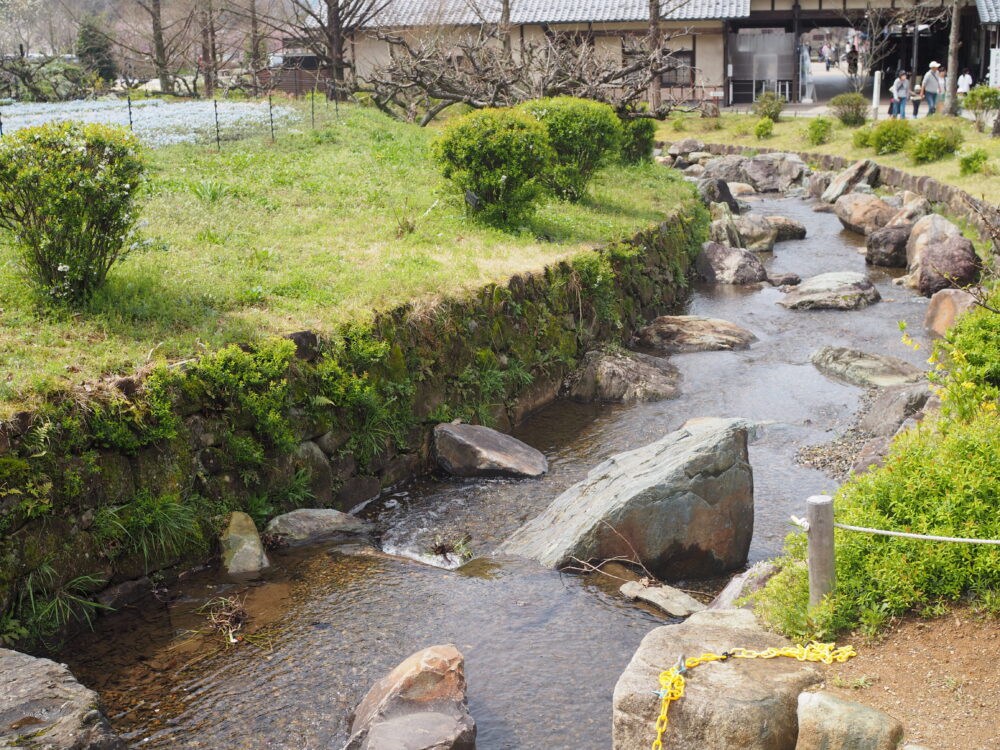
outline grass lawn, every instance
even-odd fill
[[[74,311],[46,306],[21,277],[10,237],[0,235],[0,418],[42,395],[75,386],[101,375],[126,372],[149,361],[180,359],[224,344],[307,328],[322,332],[406,301],[427,300],[529,270],[624,236],[657,220],[692,190],[672,172],[654,164],[607,168],[596,177],[587,199],[576,205],[554,201],[544,205],[529,225],[513,233],[485,228],[470,221],[428,157],[433,131],[394,122],[372,110],[342,106],[339,120],[328,107],[317,108],[316,129],[312,131],[307,107],[297,130],[281,132],[275,145],[265,138],[223,143],[221,154],[206,145],[171,146],[150,151],[151,187],[143,212],[143,235],[151,241],[114,269],[105,291],[84,310]]]

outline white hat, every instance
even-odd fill
[[[931,69],[940,67],[939,63],[935,61],[933,61],[929,64],[929,68],[931,68]]]

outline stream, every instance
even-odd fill
[[[753,212],[797,219],[810,228],[807,240],[778,243],[775,253],[762,255],[770,272],[795,272],[804,278],[828,271],[866,271],[884,300],[861,311],[788,311],[776,304],[783,292],[773,288],[695,285],[684,312],[729,320],[752,330],[760,340],[747,351],[675,355],[670,358],[683,375],[679,399],[626,406],[601,406],[556,402],[528,419],[513,434],[547,454],[551,472],[538,481],[427,479],[387,494],[361,511],[379,527],[382,547],[396,558],[324,544],[271,553],[272,568],[250,586],[229,581],[217,570],[202,571],[173,586],[169,602],[128,609],[99,621],[94,632],[77,637],[60,656],[84,684],[101,692],[112,726],[136,747],[336,749],[347,739],[348,714],[375,681],[410,654],[434,643],[454,643],[465,656],[470,710],[477,723],[479,750],[606,750],[610,747],[613,686],[645,633],[669,620],[623,600],[609,578],[561,574],[528,561],[490,556],[496,545],[604,458],[655,441],[695,416],[743,417],[764,423],[749,450],[755,483],[755,525],[750,562],[778,554],[792,514],[803,515],[806,496],[834,490],[836,482],[820,472],[795,464],[798,447],[828,442],[851,425],[864,390],[822,376],[808,361],[809,353],[826,344],[889,354],[920,365],[928,354],[903,346],[896,322],[904,320],[919,341],[927,300],[891,283],[893,270],[865,267],[863,238],[843,231],[834,215],[814,212],[800,199],[752,200]],[[269,638],[268,649],[245,643],[226,649],[221,637],[189,637],[205,620],[193,611],[213,597],[245,592],[254,627]],[[455,570],[421,564],[436,536],[466,536],[479,558]],[[680,582],[686,587],[715,591],[723,582]]]

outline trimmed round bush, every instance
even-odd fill
[[[815,117],[810,122],[808,126],[807,135],[809,143],[813,145],[820,145],[829,141],[833,128],[833,121],[824,117]]]
[[[786,100],[773,92],[765,92],[755,101],[752,107],[753,113],[761,118],[767,118],[774,122],[778,122]]]
[[[508,109],[481,109],[452,121],[435,142],[433,148],[434,157],[441,164],[445,178],[449,179],[464,196],[470,214],[487,223],[500,226],[510,226],[529,217],[546,191],[539,178],[549,169],[554,158],[545,127],[527,114]]]
[[[762,117],[755,126],[754,133],[757,139],[763,139],[771,137],[773,133],[774,121],[767,117]]]
[[[105,282],[109,269],[133,247],[136,218],[135,199],[143,184],[145,164],[140,143],[128,130],[105,125],[64,122],[22,129],[0,140],[0,226],[11,230],[26,275],[47,296],[72,303],[86,302]]]
[[[833,113],[845,126],[852,127],[863,125],[866,121],[869,108],[868,98],[859,93],[841,93],[830,100],[829,105]]]
[[[621,161],[627,164],[633,164],[642,162],[651,159],[654,147],[657,126],[655,120],[647,118],[622,119],[622,136],[620,152]]]
[[[956,152],[958,148],[964,140],[964,136],[958,128],[953,126],[941,126],[920,134],[911,139],[907,147],[908,152],[912,160],[917,164],[933,162]]]
[[[528,101],[517,108],[545,125],[556,158],[544,176],[545,183],[561,198],[577,202],[585,195],[587,186],[596,171],[618,153],[623,135],[622,124],[612,108],[605,103],[570,97],[558,97]]]
[[[870,142],[877,155],[896,153],[903,150],[915,133],[913,126],[907,120],[887,120],[876,125],[872,130]]]

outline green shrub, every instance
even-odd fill
[[[656,121],[650,118],[635,118],[622,120],[622,136],[620,152],[621,161],[627,164],[640,163],[651,158],[655,142],[656,126]]]
[[[605,103],[570,97],[558,97],[530,101],[520,105],[520,109],[536,119],[545,126],[556,157],[544,175],[545,183],[561,198],[577,202],[585,195],[587,185],[598,168],[604,165],[619,151],[622,139],[622,124],[612,108]]]
[[[979,173],[988,173],[991,171],[988,164],[989,156],[987,151],[982,148],[977,148],[965,153],[960,156],[960,172],[962,176],[966,176]]]
[[[954,153],[965,139],[959,128],[952,126],[939,126],[930,131],[918,134],[911,140],[907,147],[911,159],[917,164],[932,162]]]
[[[143,182],[145,167],[138,141],[124,129],[101,125],[69,122],[22,129],[0,140],[0,226],[11,230],[27,275],[47,295],[71,302],[84,302],[105,282],[109,269],[133,247],[136,218],[135,198]]]
[[[780,121],[780,115],[786,102],[785,97],[779,97],[775,92],[765,92],[755,101],[752,107],[753,113],[760,118],[767,118],[775,122]]]
[[[887,120],[876,125],[872,132],[870,142],[877,155],[896,153],[903,150],[915,133],[913,126],[905,120]]]
[[[977,129],[980,133],[984,131],[987,123],[993,115],[1000,114],[1000,89],[984,85],[979,85],[972,88],[962,101],[962,106],[973,113]]]
[[[843,93],[832,98],[829,103],[834,115],[846,126],[853,127],[863,125],[866,121],[869,108],[868,98],[859,93]]]
[[[872,147],[872,137],[874,128],[870,126],[860,128],[854,132],[852,139],[853,144],[855,148],[868,148]]]
[[[764,139],[772,136],[774,127],[774,121],[767,117],[763,117],[755,124],[754,133],[757,139]]]
[[[526,114],[510,110],[482,109],[452,121],[434,144],[434,156],[441,165],[445,176],[464,194],[468,209],[472,215],[487,223],[503,226],[513,225],[530,216],[543,196],[544,188],[540,178],[549,168],[555,157],[544,126]]]
[[[811,145],[820,145],[829,141],[833,128],[833,121],[824,117],[815,117],[810,122],[808,126],[808,140]]]

